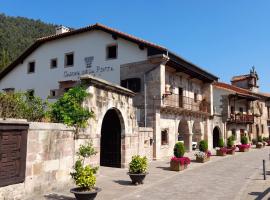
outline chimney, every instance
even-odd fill
[[[55,28],[56,32],[56,34],[61,34],[69,31],[70,30],[66,27],[61,25],[62,26],[59,26]]]

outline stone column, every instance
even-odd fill
[[[187,151],[189,152],[192,151],[192,135],[194,134],[190,133],[188,135],[189,143]]]

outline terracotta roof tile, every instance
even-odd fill
[[[241,75],[232,77],[232,80],[230,81],[234,82],[244,80],[250,77],[250,75],[248,74],[246,75]]]

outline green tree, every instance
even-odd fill
[[[2,71],[10,62],[9,54],[7,50],[3,48],[2,49],[0,56],[0,71]]]
[[[86,97],[90,96],[89,95],[83,87],[79,86],[67,90],[69,91],[67,92],[54,103],[51,106],[51,108],[49,112],[49,115],[52,121],[57,122],[63,123],[69,126],[74,126],[76,131],[75,132],[75,136],[78,132],[78,129],[86,127],[88,119],[92,117],[94,117],[94,113],[87,108],[83,108],[82,104]]]

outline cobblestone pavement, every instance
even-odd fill
[[[101,167],[100,174],[97,179],[97,186],[102,188],[96,199],[99,200],[138,200],[136,199],[158,200],[179,199],[220,200],[224,199],[229,200],[233,199],[237,200],[262,199],[268,199],[269,195],[270,181],[262,181],[262,160],[265,159],[268,167],[270,170],[270,164],[268,160],[268,156],[270,148],[267,147],[259,150],[253,149],[247,153],[237,153],[233,156],[229,155],[225,157],[221,157],[213,156],[209,162],[203,164],[201,163],[192,162],[189,168],[181,172],[177,172],[169,171],[169,159],[165,161],[153,161],[150,165],[150,173],[146,178],[144,185],[137,186],[131,185],[129,177],[126,173],[128,169],[116,169]],[[59,193],[48,194],[42,197],[33,197],[30,199],[59,200],[74,200],[73,196],[67,191]],[[188,155],[194,158],[193,153]]]

